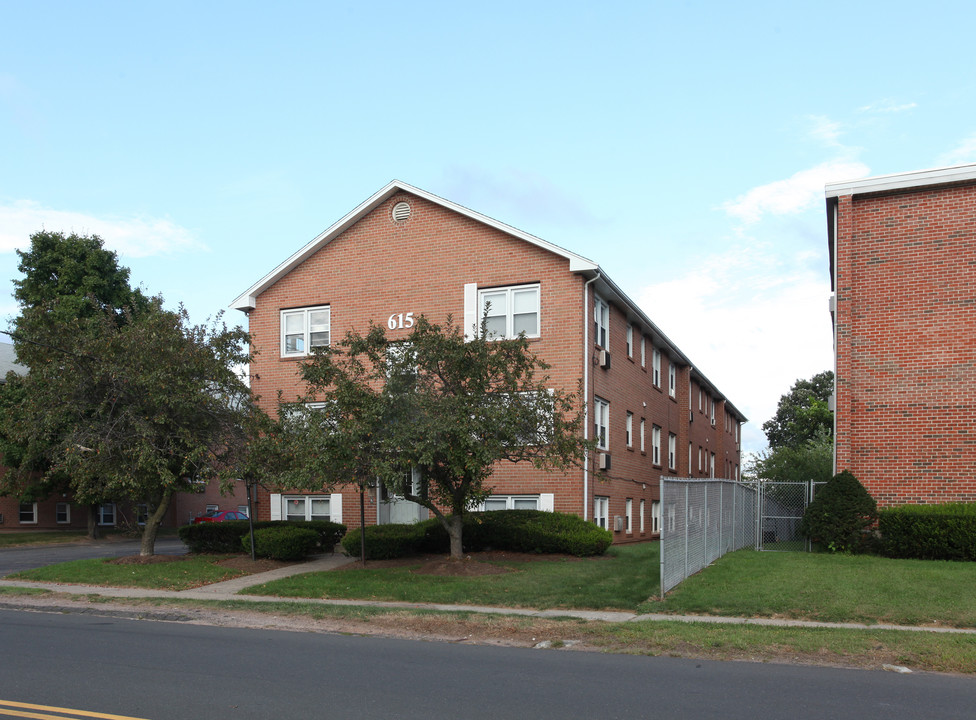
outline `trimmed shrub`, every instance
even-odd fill
[[[208,522],[181,526],[178,530],[179,537],[186,545],[190,553],[211,553],[215,554],[234,553],[239,553],[241,549],[241,538],[249,533],[249,522],[245,520],[232,520],[221,522]]]
[[[534,510],[507,510],[469,513],[464,516],[462,535],[465,552],[489,550],[536,553],[562,553],[580,556],[601,555],[612,543],[612,533],[574,515]],[[424,553],[448,553],[450,548],[448,533],[436,517],[416,524],[371,526],[366,529],[366,547],[367,559],[386,559]],[[360,552],[360,530],[352,530],[341,543],[348,554],[359,557]]]
[[[203,523],[181,526],[178,531],[179,537],[187,546],[190,553],[237,553],[241,551],[242,539],[246,552],[250,553],[249,534],[249,520],[234,520],[230,521]],[[255,530],[277,527],[300,527],[316,532],[316,550],[320,552],[334,552],[335,546],[346,533],[346,525],[325,521],[254,521]]]
[[[301,560],[313,553],[318,546],[320,539],[319,534],[313,529],[289,525],[274,526],[254,530],[255,555],[283,561]],[[246,535],[239,540],[245,551],[250,552],[250,537]]]
[[[846,470],[836,475],[821,488],[806,510],[800,525],[800,533],[831,552],[855,552],[864,546],[867,532],[877,519],[877,503],[853,474]]]
[[[416,524],[389,524],[366,527],[366,560],[391,559],[415,554],[426,551],[421,549],[424,543],[424,523]],[[341,543],[345,552],[354,557],[361,557],[361,531],[358,527],[346,534]]]
[[[939,505],[905,505],[881,510],[878,527],[881,535],[881,553],[888,557],[936,560],[976,561],[976,503],[952,503]]]

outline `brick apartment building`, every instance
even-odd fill
[[[835,358],[835,469],[850,469],[882,506],[976,500],[976,245],[976,164],[827,184],[826,188],[828,240],[830,251]]]
[[[232,305],[247,314],[256,357],[251,367],[252,388],[272,412],[280,390],[286,401],[303,393],[296,366],[310,348],[353,330],[365,331],[371,321],[386,326],[394,319],[389,338],[406,337],[408,320],[422,315],[440,324],[450,315],[472,329],[489,301],[497,333],[514,336],[522,329],[531,340],[531,350],[549,363],[551,385],[575,393],[583,381],[588,408],[587,437],[600,437],[600,451],[590,456],[585,468],[557,474],[501,463],[490,480],[494,492],[485,509],[532,508],[574,513],[614,530],[618,543],[657,536],[660,475],[739,478],[741,414],[596,264],[583,257],[422,190],[394,180],[249,288]],[[318,494],[279,492],[258,495],[257,518],[328,518],[358,527],[358,492],[349,486]],[[367,502],[367,524],[413,521],[426,518],[426,510],[377,488]]]

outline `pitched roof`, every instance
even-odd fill
[[[472,210],[398,180],[393,180],[307,244],[262,278],[232,303],[231,307],[245,312],[254,309],[257,297],[296,267],[392,196],[401,191],[412,194],[554,253],[568,260],[572,273],[598,269],[598,265],[591,260]]]
[[[272,270],[231,303],[231,307],[245,312],[255,309],[258,296],[365,216],[398,192],[407,192],[553,253],[568,260],[570,272],[578,273],[592,280],[596,291],[608,300],[625,310],[629,320],[643,327],[646,334],[653,336],[670,358],[676,359],[689,366],[696,381],[709,388],[718,399],[726,400],[730,411],[744,421],[745,417],[689,359],[595,262],[554,244],[448,200],[398,180],[393,180]]]

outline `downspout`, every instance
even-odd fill
[[[831,250],[833,257],[833,274],[832,283],[834,306],[832,321],[834,360],[833,417],[833,473],[838,474],[837,461],[837,441],[838,393],[838,332],[837,328],[839,316],[838,299],[839,292],[838,275],[839,254],[838,249],[839,242],[838,231],[839,199],[831,206],[831,216],[830,220],[833,232],[833,246]]]
[[[584,427],[584,440],[589,440],[589,415],[590,403],[589,380],[589,336],[588,331],[590,323],[588,297],[589,286],[601,277],[600,273],[596,272],[595,276],[584,283],[584,336],[583,357]],[[589,451],[587,449],[584,454],[583,483],[583,509],[582,516],[584,521],[588,520]]]

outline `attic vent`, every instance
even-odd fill
[[[405,221],[409,218],[411,211],[410,205],[406,202],[398,202],[393,208],[392,213],[392,217],[395,222],[401,222]]]

